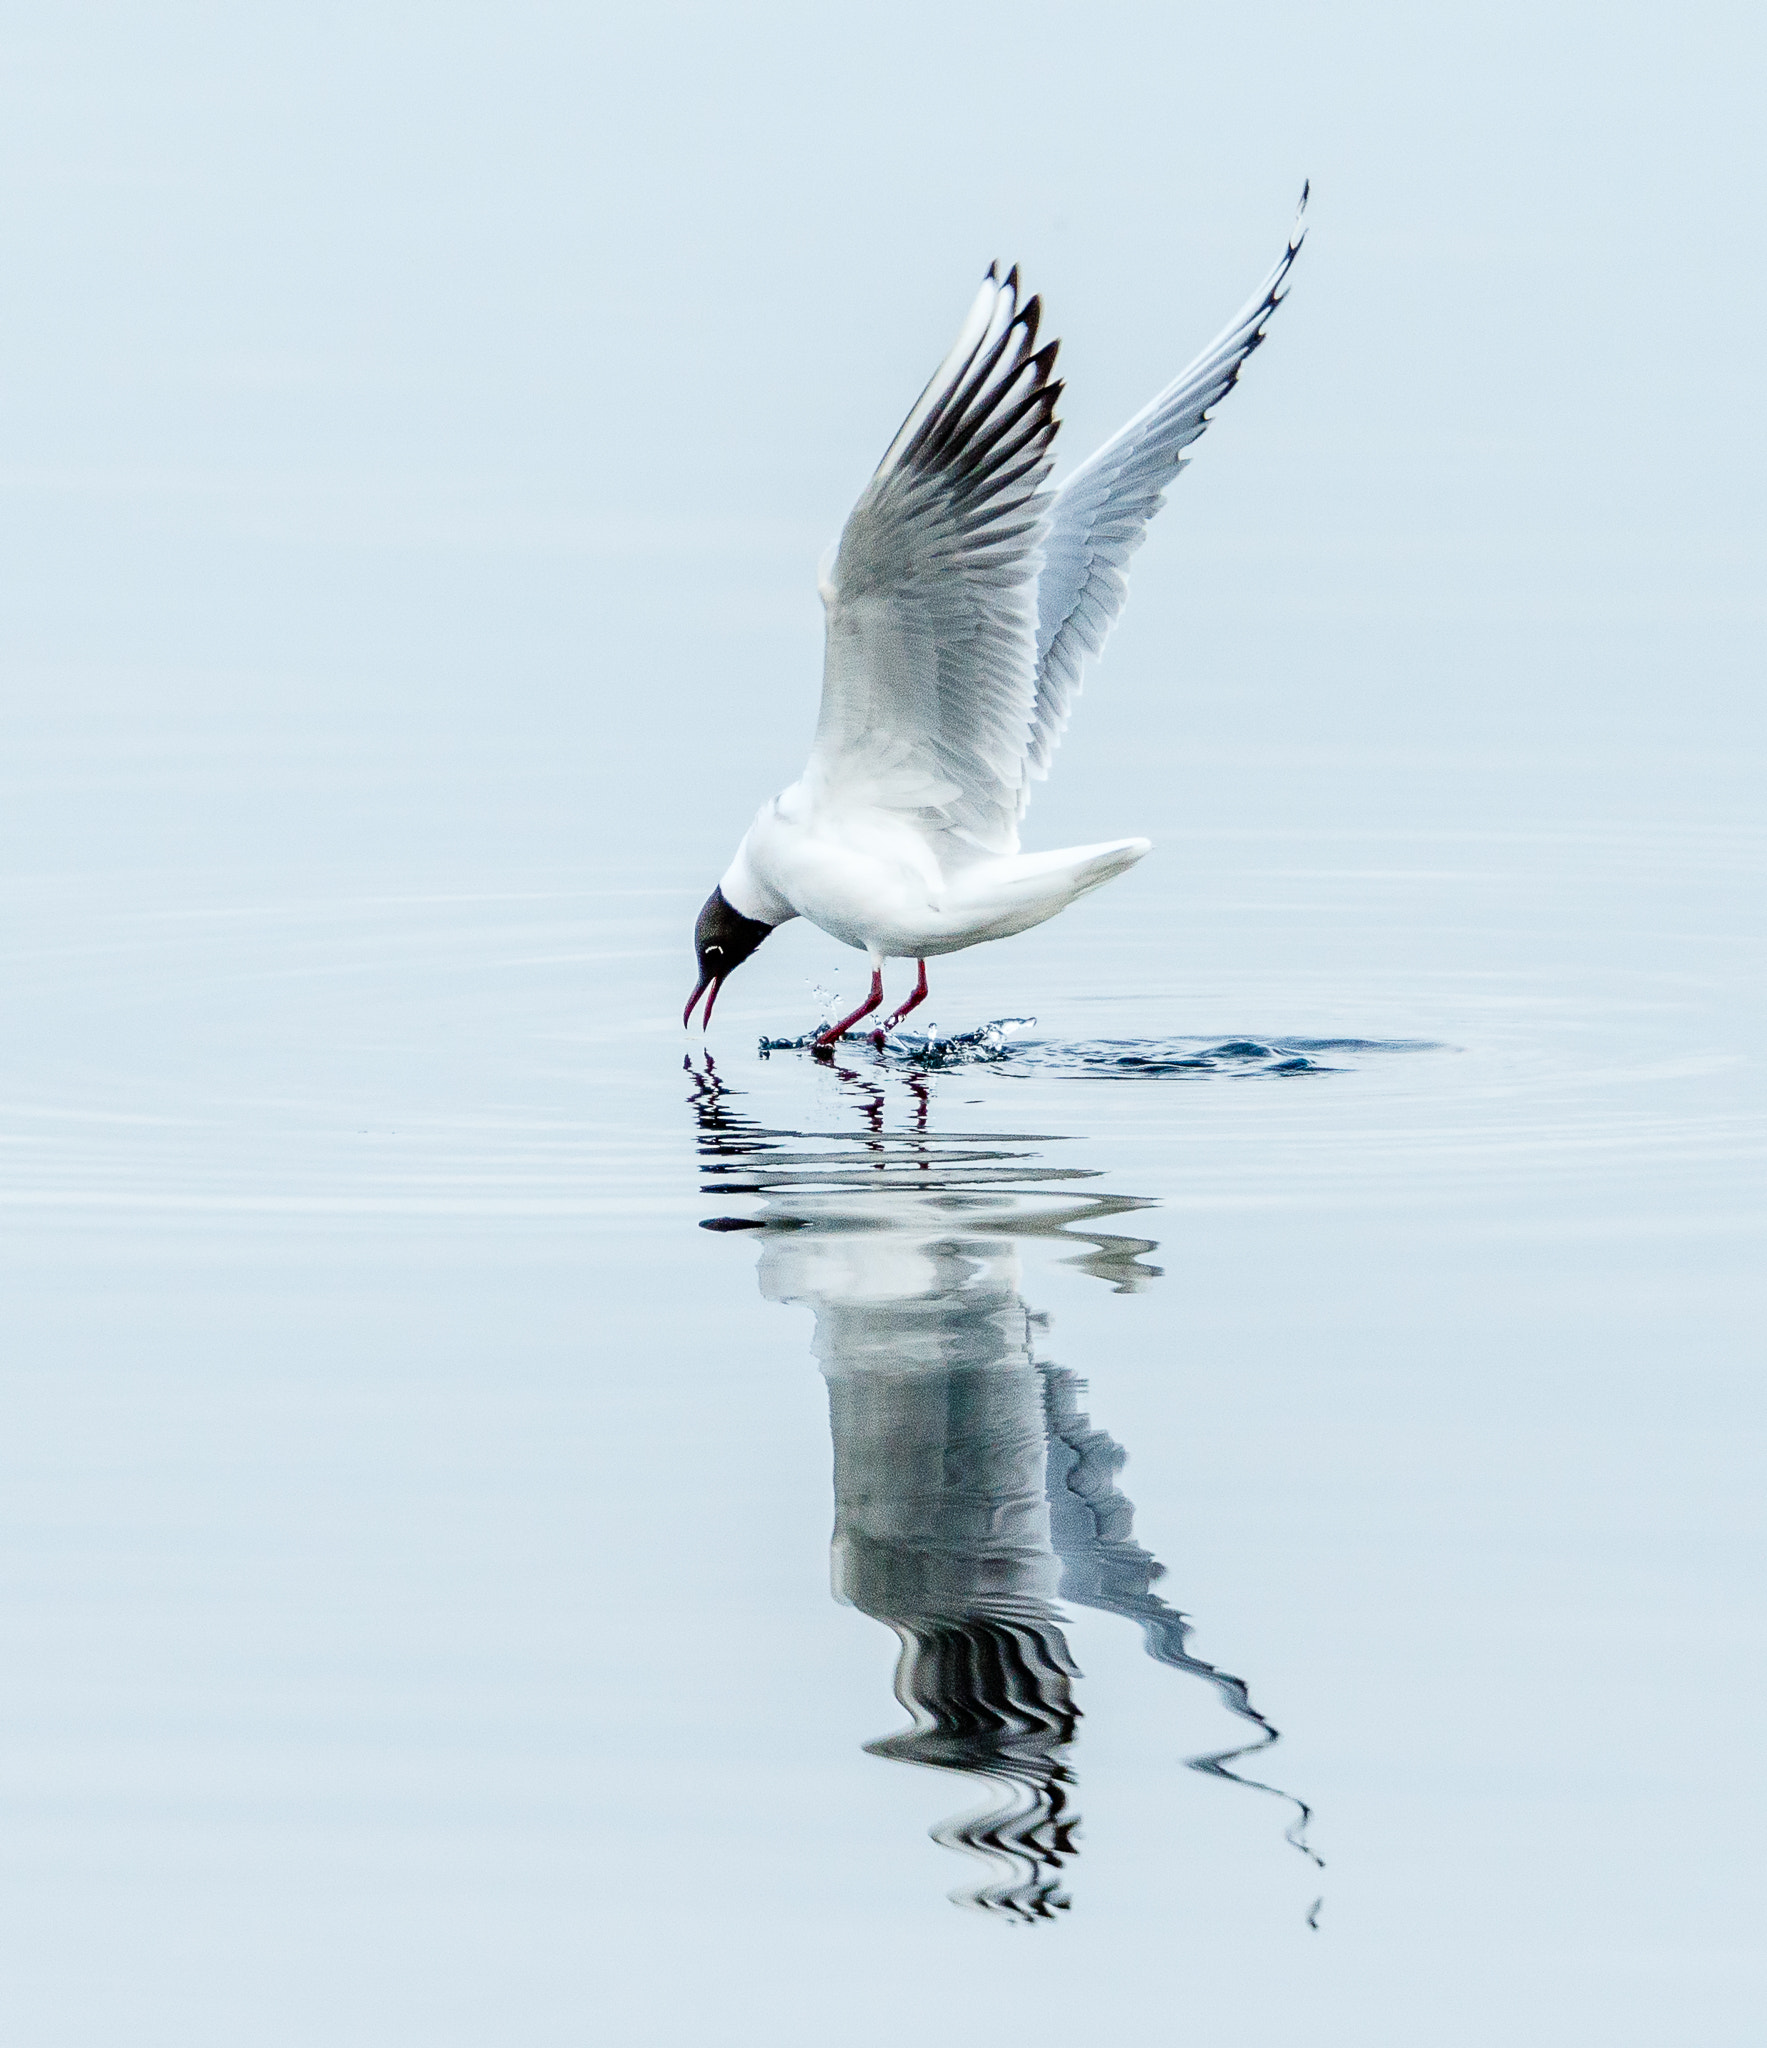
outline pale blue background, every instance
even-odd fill
[[[656,749],[675,763],[667,847],[710,880],[758,799],[801,755],[820,670],[814,564],[993,256],[1020,260],[1063,338],[1069,459],[1097,444],[1239,305],[1279,249],[1303,176],[1315,180],[1317,225],[1289,309],[1150,543],[1129,615],[1034,822],[1046,843],[1216,819],[1489,816],[1499,767],[1530,817],[1749,807],[1760,758],[1759,15],[1740,9],[1256,10],[943,7],[860,10],[75,8],[9,10],[4,135],[8,859],[40,870],[109,859],[397,857],[442,846],[543,861],[655,855]],[[1169,888],[1157,863],[1127,887]]]

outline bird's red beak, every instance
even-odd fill
[[[694,1010],[702,995],[706,995],[705,1009],[702,1018],[702,1030],[708,1026],[721,981],[719,977],[706,973],[691,994],[683,1014],[683,1027],[688,1028]]]

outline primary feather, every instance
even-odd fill
[[[1147,526],[1218,404],[1232,388],[1286,293],[1288,275],[1304,239],[1308,192],[1305,187],[1286,250],[1258,293],[1210,345],[1118,433],[1066,479],[1054,496],[1038,587],[1038,667],[1027,760],[1029,774],[1043,778],[1079,691],[1087,663],[1096,659],[1127,598],[1127,563],[1146,537]]]

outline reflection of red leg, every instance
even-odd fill
[[[814,1049],[820,1050],[836,1043],[850,1027],[876,1010],[883,1002],[883,986],[881,969],[874,969],[869,999],[847,1017],[820,1034],[814,1042]]]
[[[917,962],[919,972],[917,984],[910,996],[883,1024],[874,1034],[879,1043],[904,1018],[929,996],[925,960]]]
[[[910,1077],[908,1085],[915,1102],[915,1131],[922,1134],[926,1133],[930,1098],[930,1092],[924,1079],[917,1074]],[[916,1165],[923,1171],[927,1170],[933,1161],[922,1151],[916,1155]]]

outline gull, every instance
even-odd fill
[[[869,998],[813,1041],[819,1055],[882,1006],[885,961],[915,960],[919,977],[908,999],[872,1033],[878,1043],[928,996],[926,959],[1031,929],[1140,860],[1152,843],[1139,836],[1038,854],[1019,851],[1019,829],[1033,780],[1044,779],[1085,677],[1126,601],[1128,564],[1194,443],[1264,337],[1305,235],[1306,188],[1284,253],[1255,297],[1203,353],[1056,489],[1048,486],[1062,384],[1051,376],[1058,342],[1037,346],[1040,300],[1021,297],[1018,269],[991,265],[955,343],[896,434],[818,575],[827,634],[819,719],[803,776],[761,807],[696,921],[697,984],[683,1014],[684,1029],[704,995],[703,1029],[724,981],[778,926],[800,915],[870,959]]]

